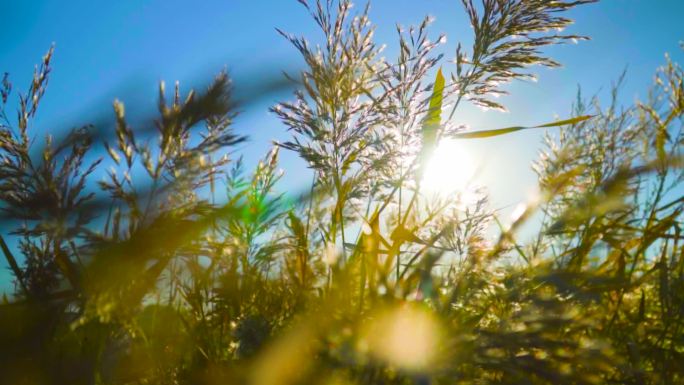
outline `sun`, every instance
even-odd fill
[[[427,163],[421,184],[424,192],[442,197],[457,194],[463,195],[467,193],[475,175],[476,169],[472,156],[467,150],[461,141],[453,139],[442,139],[436,148]]]

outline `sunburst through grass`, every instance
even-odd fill
[[[442,139],[429,158],[427,162],[424,174],[421,182],[423,191],[429,195],[440,197],[445,197],[456,195],[466,198],[472,189],[477,167],[475,159],[468,147],[464,145],[462,141],[455,139]]]
[[[0,302],[0,383],[18,384],[187,385],[240,384],[541,384],[684,384],[684,199],[681,192],[684,187],[684,70],[670,59],[658,73],[648,99],[622,110],[616,90],[608,107],[578,97],[572,116],[551,123],[464,131],[456,109],[461,101],[492,109],[504,109],[493,97],[507,92],[499,86],[516,79],[530,79],[530,65],[559,66],[539,49],[582,37],[559,33],[572,22],[561,13],[591,0],[462,0],[474,34],[472,47],[456,46],[453,64],[432,50],[445,39],[429,39],[429,17],[418,28],[399,29],[399,58],[388,64],[375,40],[367,6],[356,13],[350,0],[299,0],[322,32],[316,42],[282,32],[304,58],[294,99],[271,109],[293,135],[277,148],[293,152],[313,170],[313,180],[298,200],[278,194],[279,149],[271,150],[250,175],[232,152],[245,140],[232,129],[236,111],[228,76],[222,72],[206,90],[181,97],[179,85],[169,99],[162,83],[159,90],[159,116],[134,126],[126,118],[123,102],[115,102],[112,130],[83,127],[60,139],[35,140],[33,119],[47,85],[52,49],[42,60],[27,91],[14,97],[8,74],[0,82],[0,252],[12,271],[16,293]],[[514,210],[510,224],[503,223],[478,185],[480,160],[490,159],[490,153],[475,154],[471,142],[524,130],[554,128],[535,167],[539,181],[539,198]],[[521,227],[541,213],[536,232],[523,238]],[[103,160],[89,164],[101,140]]]

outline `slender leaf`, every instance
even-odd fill
[[[593,117],[593,115],[584,115],[573,118],[545,124],[533,126],[514,126],[505,128],[461,133],[452,136],[457,139],[477,139],[498,136],[526,129],[554,127],[568,125],[576,124],[589,119]]]

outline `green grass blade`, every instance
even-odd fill
[[[14,256],[11,252],[7,244],[2,236],[0,236],[0,247],[7,260],[9,265],[11,269],[15,275],[17,280],[24,291],[27,292],[28,290],[24,283],[22,271]]]
[[[430,99],[429,106],[429,110],[426,118],[424,123],[424,127],[431,126],[439,126],[441,122],[441,112],[443,104],[445,81],[441,68],[440,68],[437,73],[433,89],[432,95]]]
[[[575,124],[589,119],[593,117],[593,115],[585,115],[572,118],[534,126],[514,126],[505,128],[461,133],[452,136],[457,139],[475,139],[492,137],[506,134],[522,130],[536,128],[544,128],[561,126]]]
[[[445,80],[441,68],[440,68],[437,73],[433,88],[432,96],[431,96],[429,104],[429,110],[423,124],[422,130],[423,132],[423,148],[432,148],[436,143],[437,133],[441,123],[441,114],[444,96]]]

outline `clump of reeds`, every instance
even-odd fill
[[[491,240],[491,227],[500,221],[481,189],[471,201],[454,194],[433,198],[420,186],[428,158],[440,141],[484,139],[534,127],[520,126],[469,132],[458,122],[457,105],[467,101],[486,108],[503,109],[491,96],[505,93],[504,82],[531,78],[530,65],[558,66],[541,48],[584,37],[559,33],[571,22],[562,12],[592,1],[502,0],[462,1],[475,34],[471,50],[458,45],[453,69],[434,49],[446,41],[440,36],[430,40],[429,19],[406,31],[398,29],[399,56],[387,61],[374,41],[368,5],[355,15],[350,0],[300,1],[323,33],[320,45],[281,31],[303,57],[307,67],[296,80],[302,86],[293,99],[271,109],[292,133],[291,140],[277,144],[250,173],[232,151],[243,139],[230,128],[236,116],[228,76],[220,73],[205,92],[182,95],[177,84],[169,101],[163,82],[159,90],[158,117],[136,128],[127,123],[123,101],[114,102],[114,124],[109,130],[88,126],[42,142],[34,139],[32,122],[47,85],[52,48],[36,71],[27,93],[19,95],[16,123],[7,116],[13,88],[7,75],[3,78],[0,132],[0,196],[4,230],[0,245],[16,282],[16,293],[0,307],[0,383],[146,384],[151,383],[355,384],[528,383],[532,384],[679,383],[684,377],[680,363],[684,352],[684,249],[682,245],[682,115],[684,111],[684,75],[678,64],[667,61],[646,100],[622,109],[617,102],[618,82],[608,107],[579,95],[570,118],[535,127],[560,127],[558,136],[550,136],[536,166],[541,198],[529,204]],[[309,164],[313,180],[304,197],[291,204],[277,191],[279,150],[293,151]],[[541,229],[530,243],[516,240],[516,230],[539,210],[544,214]],[[104,142],[102,158],[90,156],[99,142]]]

